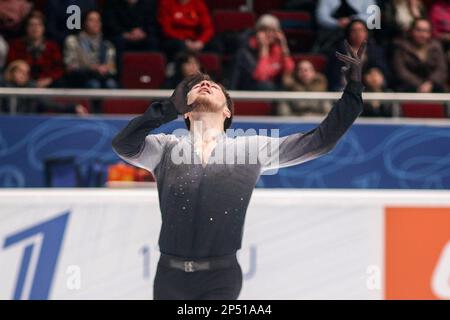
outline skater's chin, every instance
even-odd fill
[[[196,106],[194,107],[193,112],[216,112],[220,111],[220,105],[213,99],[211,95],[206,94],[203,94],[199,95],[195,102]]]

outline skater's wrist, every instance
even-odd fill
[[[350,92],[356,94],[361,94],[364,90],[365,87],[364,86],[361,81],[349,80],[345,88],[345,91]]]
[[[165,118],[170,119],[169,121],[176,119],[180,113],[172,102],[173,101],[167,100],[163,101],[161,103],[162,112]]]
[[[142,117],[143,121],[150,121],[154,123],[156,122],[160,123],[156,126],[159,126],[166,123],[176,119],[178,117],[178,113],[172,103],[168,99],[163,101],[157,101],[152,103],[145,112]]]

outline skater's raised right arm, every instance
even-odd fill
[[[187,93],[189,90],[189,85],[195,78],[191,77],[184,80],[178,85],[169,99],[152,103],[144,114],[133,119],[114,138],[112,142],[113,150],[124,160],[135,165],[152,171],[160,161],[166,143],[171,140],[174,136],[163,134],[149,134],[155,129],[166,123],[176,119],[178,115],[191,111],[192,107],[187,105]]]

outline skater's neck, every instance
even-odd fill
[[[213,141],[224,134],[223,125],[223,118],[220,114],[209,112],[202,112],[193,117],[190,126],[190,133],[192,138],[196,141],[200,139],[205,143]]]

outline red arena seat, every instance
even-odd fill
[[[402,103],[401,106],[403,117],[422,118],[445,118],[445,105],[437,103]]]
[[[103,101],[102,108],[104,113],[111,114],[143,114],[147,109],[151,103],[150,101],[142,100],[129,100],[111,99],[107,99]]]
[[[234,114],[237,115],[250,115],[267,116],[272,114],[273,107],[271,103],[270,102],[250,101],[235,101],[234,104]]]
[[[271,11],[278,10],[282,8],[286,1],[284,0],[254,0],[253,3],[253,10],[256,14],[261,15],[267,13]]]
[[[218,54],[210,53],[201,53],[198,57],[199,60],[201,65],[205,70],[205,72],[209,74],[212,78],[213,79],[217,81],[220,81],[222,76],[222,63],[221,58]]]
[[[45,9],[47,2],[47,0],[35,0],[33,1],[34,5],[34,9],[37,10],[42,11],[42,13]]]
[[[159,89],[165,80],[165,72],[166,60],[164,54],[153,52],[149,53],[137,52],[128,52],[123,54],[123,70],[127,72],[122,72],[122,84],[125,88],[132,89]]]
[[[239,10],[240,8],[241,7],[246,5],[246,0],[207,0],[206,3],[207,5],[211,11],[219,9],[235,10]]]
[[[301,11],[271,11],[270,13],[279,19],[283,29],[296,28],[311,28],[311,16],[309,12]]]
[[[213,14],[216,31],[218,33],[230,31],[242,31],[253,27],[255,23],[255,14],[251,12],[245,12],[226,10],[216,10]]]
[[[286,29],[284,30],[288,43],[289,47],[292,52],[310,52],[315,41],[315,32],[309,30],[299,29]]]

